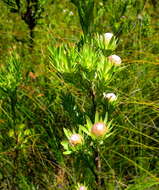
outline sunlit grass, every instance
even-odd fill
[[[117,0],[119,4],[113,8],[112,2],[95,1],[94,20],[90,29],[93,35],[88,36],[94,37],[97,30],[100,35],[107,32],[112,32],[119,37],[116,50],[106,52],[106,56],[116,54],[122,58],[122,69],[117,72],[112,73],[111,78],[105,76],[101,69],[102,65],[96,67],[102,55],[98,48],[92,50],[92,44],[90,50],[85,52],[81,50],[83,41],[81,37],[83,33],[76,6],[65,0],[57,1],[49,6],[35,29],[34,48],[30,52],[28,31],[27,27],[17,14],[13,13],[1,2],[3,9],[0,13],[0,136],[0,190],[13,190],[63,189],[74,190],[80,187],[80,184],[86,186],[89,190],[93,189],[124,190],[159,190],[159,131],[158,127],[159,119],[159,78],[158,74],[159,68],[158,49],[158,8],[154,9],[150,1],[146,1],[144,6],[132,8],[132,4],[121,16],[121,0]],[[103,118],[108,111],[108,120],[112,122],[111,135],[102,142],[100,148],[92,145],[91,136],[84,134],[84,138],[87,143],[85,149],[78,154],[76,152],[70,155],[63,155],[64,150],[60,142],[66,139],[63,129],[77,132],[80,125],[84,127],[88,116],[94,124],[94,111],[98,111]],[[116,103],[107,106],[107,99],[103,99],[103,93],[113,93],[117,96]],[[52,48],[54,52],[61,47],[63,52],[62,59],[58,59],[57,51],[54,58],[58,60],[56,65],[54,59],[50,59],[50,53],[48,49]],[[66,68],[61,66],[68,62],[72,64],[65,73]],[[100,72],[96,75],[91,75],[95,71],[94,66]],[[100,81],[110,79],[105,85]],[[65,57],[67,50],[70,55]],[[88,18],[82,15],[86,22]],[[98,77],[99,73],[99,79],[93,78],[94,76]],[[100,44],[96,43],[93,48]],[[20,62],[21,68],[17,66]]]

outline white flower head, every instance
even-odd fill
[[[104,98],[110,100],[108,101],[113,102],[117,100],[117,96],[113,93],[105,93],[104,91],[103,96]]]
[[[113,64],[117,66],[121,65],[122,60],[121,59],[118,55],[112,55],[108,57],[108,60]]]
[[[83,140],[82,136],[78,134],[73,134],[69,139],[70,144],[74,146],[80,144],[82,144],[82,140]]]
[[[74,14],[71,10],[69,13],[70,16],[74,15]]]
[[[111,33],[106,33],[102,36],[104,36],[104,39],[108,44],[114,35]]]

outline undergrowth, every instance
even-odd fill
[[[157,190],[159,186],[159,147],[159,102],[158,93],[159,89],[158,62],[158,14],[158,1],[131,0],[101,1],[96,0],[78,1],[74,0],[70,1],[45,1],[39,8],[40,13],[33,31],[34,35],[30,36],[29,29],[22,17],[27,7],[24,0],[19,13],[14,0],[8,1],[3,0],[0,4],[4,10],[0,14],[0,127],[0,190],[36,190],[40,189],[97,190]],[[98,131],[98,125],[103,129]]]

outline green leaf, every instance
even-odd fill
[[[62,141],[61,144],[64,148],[64,149],[68,150],[68,141]]]
[[[25,124],[20,124],[19,126],[18,124],[18,129],[21,130],[23,130],[25,128]]]
[[[14,137],[14,130],[12,129],[9,130],[9,135],[10,137]]]
[[[93,125],[89,117],[87,115],[86,117],[86,121],[87,125],[86,125],[89,130],[92,126]]]
[[[95,117],[95,123],[99,122],[99,114],[100,113],[96,112]]]
[[[104,123],[107,123],[108,121],[108,112],[106,112],[104,120]]]
[[[79,125],[81,126],[79,126],[82,131],[88,135],[90,135],[89,131],[83,126]]]
[[[63,129],[65,134],[68,139],[70,138],[71,134],[71,132],[65,128]]]
[[[31,134],[31,130],[30,129],[26,129],[24,132],[24,135],[30,135]]]
[[[67,151],[63,152],[64,155],[68,155],[72,153],[72,151]]]

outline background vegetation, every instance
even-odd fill
[[[57,0],[0,0],[0,129],[0,190],[24,190],[79,189],[79,184],[84,184],[88,189],[119,190],[159,190],[159,100],[158,96],[159,88],[159,61],[158,57],[159,49],[159,2],[154,0]],[[103,117],[108,111],[108,121],[113,120],[113,134],[105,140],[100,151],[102,166],[100,171],[96,168],[95,155],[92,159],[85,157],[84,153],[78,154],[64,155],[61,141],[66,140],[63,129],[72,130],[77,130],[80,125],[85,125],[87,116],[93,121],[97,110]],[[122,69],[112,74],[109,80],[99,78],[94,80],[91,73],[96,72],[97,64],[102,56],[107,57],[112,54],[118,54],[122,59]],[[116,49],[109,48],[104,51],[100,51],[92,40],[97,33],[100,35],[111,31],[117,38],[117,45]],[[114,92],[118,98],[115,105],[110,105],[103,97],[103,92]],[[70,63],[70,69],[62,68],[62,63]],[[77,61],[82,65],[74,72],[74,66]],[[101,180],[99,185],[99,175]]]

